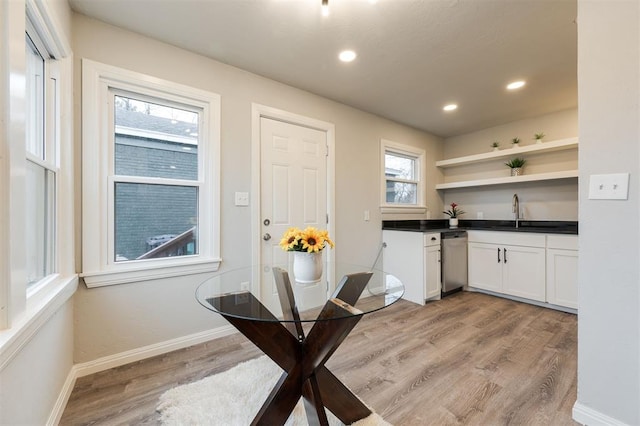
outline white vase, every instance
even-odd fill
[[[519,144],[515,143],[513,145],[512,143],[512,148],[515,149],[519,149]]]
[[[298,283],[303,284],[310,284],[319,282],[321,280],[323,268],[322,256],[322,252],[316,252],[312,253],[304,252],[298,252],[294,252],[293,269],[294,280]]]
[[[542,143],[542,139],[536,139],[536,144],[541,144]]]
[[[452,229],[458,228],[458,218],[450,218],[449,221],[449,227]]]
[[[493,147],[493,151],[499,151],[500,150],[499,147]]]

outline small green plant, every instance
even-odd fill
[[[525,158],[516,157],[505,163],[505,165],[511,168],[519,168],[523,167],[526,162]]]
[[[520,143],[520,139],[516,137],[517,138],[513,138],[512,140],[512,144],[516,145]]]
[[[545,136],[545,134],[541,132],[539,133],[535,133],[534,135],[534,139],[536,140],[540,140],[544,138]]]
[[[494,141],[493,143],[492,141],[491,147],[496,148],[500,146],[500,142],[496,141]]]

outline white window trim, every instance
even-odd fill
[[[220,263],[220,95],[143,74],[96,62],[86,59],[82,59],[82,125],[83,152],[82,156],[83,172],[83,214],[82,221],[83,263],[81,275],[88,287],[95,287],[217,271]],[[109,199],[109,162],[112,157],[109,141],[111,129],[107,125],[108,113],[105,102],[110,88],[144,94],[182,103],[188,103],[202,109],[204,125],[200,132],[206,142],[199,148],[199,165],[203,178],[199,193],[199,230],[201,237],[198,255],[167,258],[130,262],[111,262],[109,248],[112,243],[109,229],[111,206]]]
[[[426,169],[425,165],[426,151],[421,149],[381,138],[380,145],[380,177],[381,204],[380,207],[381,213],[420,214],[426,213],[427,209],[425,202],[426,180]],[[386,202],[386,188],[385,161],[385,155],[388,151],[407,156],[415,157],[418,168],[417,201],[416,205],[405,205]]]
[[[0,66],[0,74],[4,83],[0,83],[0,92],[9,102],[0,122],[0,199],[7,201],[0,208],[0,310],[0,372],[9,363],[60,308],[72,298],[77,286],[78,279],[75,273],[73,177],[73,55],[65,34],[46,0],[27,0],[23,2],[2,2],[0,9],[4,24],[9,24],[4,33],[7,37],[2,48],[7,60],[4,67]],[[20,252],[25,249],[22,241],[24,180],[22,178],[27,157],[25,145],[7,142],[23,139],[25,130],[24,113],[24,90],[19,89],[24,82],[24,65],[26,44],[25,33],[26,28],[38,34],[51,58],[55,59],[58,76],[56,81],[58,97],[56,124],[57,153],[55,167],[59,168],[56,179],[56,260],[57,272],[46,277],[28,289],[25,272],[25,257]]]

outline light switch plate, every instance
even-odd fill
[[[618,173],[616,174],[609,174],[591,175],[589,181],[589,194],[588,198],[596,200],[599,199],[628,200],[629,173]]]
[[[238,206],[248,206],[249,204],[249,196],[248,192],[235,192],[235,205]]]

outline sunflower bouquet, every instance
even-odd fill
[[[334,247],[334,243],[329,237],[327,230],[319,230],[313,227],[307,227],[306,229],[302,230],[296,227],[290,227],[284,234],[279,244],[282,249],[286,251],[295,251],[312,253],[321,251],[328,245],[332,248]]]

